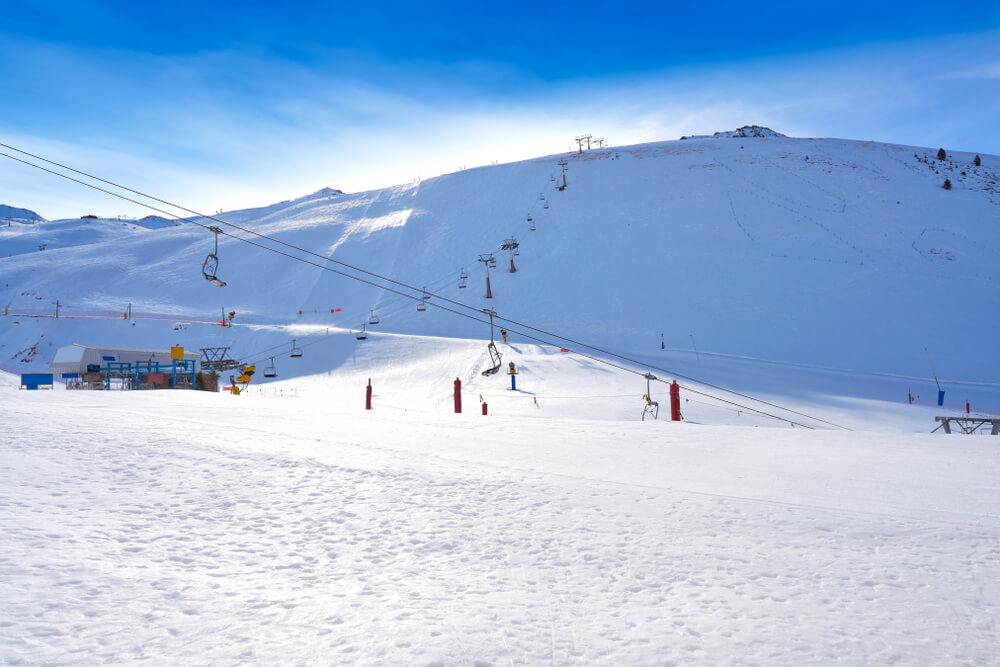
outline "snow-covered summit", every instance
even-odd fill
[[[0,205],[0,220],[5,221],[32,222],[38,222],[46,220],[32,210],[4,205]]]
[[[997,316],[981,305],[997,301],[1000,192],[996,158],[955,152],[945,161],[933,160],[934,149],[835,139],[774,138],[726,142],[713,137],[596,149],[462,171],[409,184],[353,194],[325,193],[259,208],[221,213],[216,219],[279,239],[281,255],[220,236],[218,276],[229,284],[221,289],[205,281],[200,269],[215,240],[205,228],[187,224],[149,231],[123,221],[71,220],[0,228],[1,271],[0,302],[14,312],[33,312],[58,299],[67,312],[117,312],[116,324],[86,329],[77,321],[0,318],[0,365],[20,369],[33,364],[14,357],[41,339],[56,346],[75,342],[158,348],[179,342],[191,347],[228,346],[237,358],[291,340],[288,326],[359,328],[374,308],[379,331],[422,336],[479,339],[489,336],[489,325],[433,308],[416,310],[425,286],[433,304],[441,296],[579,340],[627,354],[659,354],[664,347],[802,364],[929,378],[926,346],[941,377],[979,381],[1000,376],[1000,358],[989,353]],[[396,284],[391,292],[345,277],[351,265],[417,287],[413,294]],[[217,322],[222,309],[238,311],[237,328],[190,326],[179,341],[170,317],[193,322]],[[131,301],[134,312],[158,313],[167,321],[121,325],[121,314]],[[498,264],[490,273],[493,299],[486,300],[482,253],[494,253]],[[512,236],[519,244],[516,258],[499,246]],[[962,317],[934,314],[935,304],[946,304]],[[303,373],[328,372],[333,366],[303,366]],[[564,160],[568,187],[561,190]],[[940,187],[947,176],[954,189]]]
[[[681,140],[690,139],[717,138],[762,138],[785,137],[788,136],[763,126],[753,125],[746,125],[731,131],[718,131],[711,135],[704,135],[682,136]]]

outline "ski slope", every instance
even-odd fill
[[[995,660],[1000,572],[1000,452],[993,437],[929,434],[939,413],[1000,414],[1000,359],[996,354],[997,158],[957,154],[941,164],[930,149],[738,132],[477,168],[371,192],[347,194],[329,188],[265,208],[222,213],[220,219],[278,240],[254,240],[274,249],[386,286],[350,265],[397,280],[389,291],[222,236],[219,289],[200,275],[216,221],[14,220],[0,231],[0,496],[0,664],[76,663],[597,664],[988,664]],[[224,347],[259,370],[246,393],[18,391],[18,372],[46,370],[55,348],[72,342],[137,347]],[[518,370],[516,392],[505,374],[487,377],[488,307],[516,321],[499,350]],[[681,383],[683,423],[668,422],[667,381]],[[661,419],[641,421],[648,369]],[[513,235],[520,243],[514,274],[498,245]],[[489,301],[478,254],[496,253]],[[462,381],[463,413],[453,412],[453,380]],[[356,336],[373,308],[380,322]],[[363,410],[367,382],[373,386],[373,411]],[[261,371],[273,362],[279,377],[265,383]],[[217,325],[229,310],[238,311],[231,328]],[[947,395],[937,407],[935,373]],[[564,158],[569,186],[557,191]],[[416,311],[426,286],[430,306]]]
[[[996,656],[1000,529],[999,455],[995,438],[883,432],[648,422],[598,413],[585,417],[538,418],[525,412],[553,413],[551,398],[529,407],[521,399],[487,396],[492,414],[482,417],[474,389],[465,394],[466,412],[453,415],[446,387],[414,406],[400,386],[415,381],[418,395],[432,393],[418,382],[454,366],[446,345],[413,361],[380,366],[372,412],[363,411],[364,359],[348,382],[318,377],[289,381],[238,397],[197,392],[20,392],[0,385],[6,427],[0,433],[0,527],[5,537],[0,570],[0,663],[119,663],[556,664],[990,664]],[[885,423],[884,405],[857,400],[850,413]],[[586,384],[591,369],[560,369],[563,382]],[[542,357],[525,361],[525,383],[539,367]]]
[[[82,313],[134,311],[213,320],[224,309],[238,311],[237,323],[286,326],[302,323],[357,329],[374,307],[382,330],[403,334],[485,339],[488,325],[434,309],[418,314],[415,304],[423,289],[536,327],[631,356],[666,348],[915,377],[932,384],[928,352],[940,379],[968,382],[994,381],[1000,374],[1000,357],[988,352],[995,328],[997,225],[997,158],[984,155],[982,167],[972,167],[972,154],[957,154],[938,164],[931,149],[832,139],[719,136],[590,151],[467,170],[416,183],[352,195],[329,189],[265,208],[224,213],[219,218],[315,253],[311,255],[266,241],[262,243],[326,266],[325,256],[417,287],[396,295],[225,237],[221,238],[219,276],[230,284],[218,290],[200,276],[201,261],[212,248],[212,234],[191,224],[150,230],[119,222],[115,237],[88,232],[105,221],[57,221],[0,229],[4,274],[2,300],[12,312],[51,313],[54,300]],[[88,341],[65,333],[52,322],[4,322],[0,337],[4,369],[38,368],[16,356],[48,334],[44,345],[74,342],[162,346],[180,341],[192,349],[226,340],[237,355],[252,355],[261,345],[243,329],[220,332],[192,326],[179,338],[171,327],[148,328],[116,322]],[[498,257],[491,279],[495,299],[484,299],[486,273],[476,257],[489,251]],[[48,250],[37,252],[38,233],[23,245],[14,229],[50,230]],[[498,247],[511,235],[520,242],[516,273],[506,273],[511,258]],[[568,188],[559,192],[559,159],[567,159]],[[458,289],[461,268],[470,274],[468,289]],[[946,176],[955,184],[950,192],[939,187]],[[330,268],[359,275],[335,263]]]

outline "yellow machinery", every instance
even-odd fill
[[[230,376],[231,392],[234,395],[238,395],[247,388],[255,371],[255,365],[251,364],[242,366],[241,373],[237,378]]]

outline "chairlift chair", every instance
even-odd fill
[[[426,292],[426,288],[424,288],[424,293],[417,307],[417,312],[426,312],[426,303],[429,301],[430,297]]]
[[[210,228],[214,235],[214,252],[208,254],[203,263],[203,276],[210,282],[217,286],[224,287],[227,283],[218,278],[216,274],[219,262],[218,255],[218,235],[222,230],[214,226]]]
[[[643,407],[642,420],[645,421],[648,415],[651,419],[656,420],[658,416],[658,409],[659,405],[657,401],[651,399],[650,381],[658,378],[649,373],[644,376],[647,380],[647,393],[642,396],[646,404]]]
[[[292,347],[290,357],[294,358],[298,358],[303,356],[302,350],[296,346],[296,341],[294,338],[292,342]]]
[[[540,193],[540,200],[544,200],[545,198],[544,199],[544,194],[542,193]]]
[[[363,322],[362,329],[363,330],[356,335],[357,340],[366,340],[367,336],[366,331],[366,324],[367,323]]]
[[[500,369],[502,362],[502,357],[494,342],[493,331],[493,320],[496,313],[491,309],[485,309],[482,311],[490,317],[490,322],[491,338],[488,347],[488,352],[490,356],[490,360],[491,366],[482,371],[481,375],[488,376],[496,374]]]
[[[488,345],[488,351],[490,355],[492,365],[482,372],[482,376],[489,376],[497,373],[502,365],[502,358],[493,340],[492,339]]]
[[[548,209],[549,207],[547,200],[546,200],[543,205],[544,210],[545,209]]]
[[[371,309],[368,324],[375,325],[379,324],[379,319],[375,316],[374,311],[374,309]]]
[[[266,367],[263,374],[265,378],[273,378],[277,376],[276,370],[274,364],[274,358],[273,355],[270,359],[270,366]]]

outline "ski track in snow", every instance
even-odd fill
[[[365,442],[338,417],[303,426],[280,400],[254,403],[259,422],[237,412],[189,414],[170,408],[158,420],[152,407],[72,405],[55,414],[26,397],[6,412],[19,428],[0,435],[0,501],[4,549],[0,557],[0,662],[7,664],[126,662],[220,663],[581,664],[779,663],[784,664],[990,663],[996,656],[996,604],[1000,596],[1000,522],[980,505],[969,510],[977,520],[963,524],[922,519],[905,513],[868,513],[785,502],[761,502],[717,494],[652,487],[625,473],[570,476],[539,459],[496,465],[496,442],[482,441],[482,455],[468,444],[442,456],[418,449],[422,425],[401,419]],[[627,434],[614,443],[595,441],[586,423],[569,422],[531,434],[567,451],[617,446],[628,460]],[[996,466],[996,457],[957,445],[954,467]],[[469,440],[478,432],[465,423],[436,425],[442,439]],[[666,451],[657,464],[667,478],[669,469],[693,465]],[[747,430],[746,446],[766,449],[766,437]],[[724,449],[708,447],[702,463],[727,454]],[[863,477],[886,475],[885,484],[900,483],[884,471],[869,470]]]

